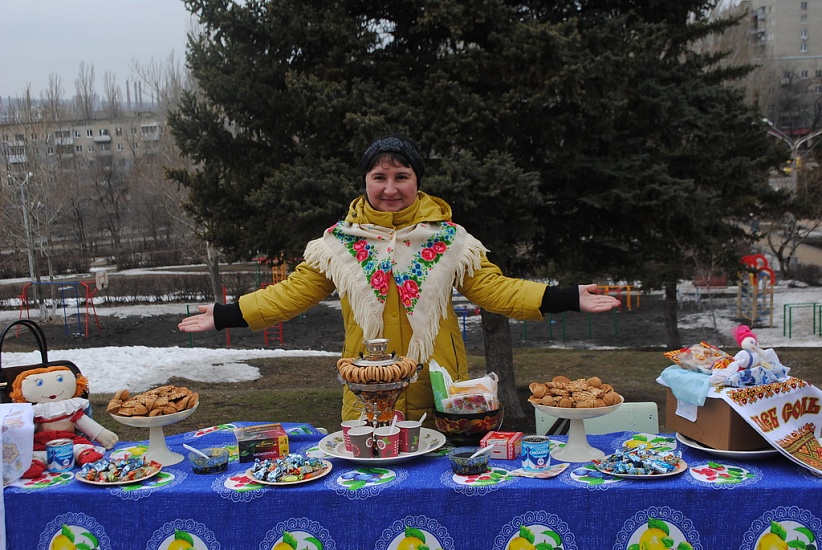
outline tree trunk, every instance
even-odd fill
[[[206,261],[213,294],[216,302],[222,302],[222,285],[221,276],[219,268],[219,253],[208,241],[206,244],[206,253],[207,251]]]
[[[663,305],[663,309],[666,331],[666,345],[669,350],[675,350],[681,348],[681,339],[678,330],[678,325],[677,314],[678,310],[677,289],[676,283],[666,283]]]
[[[516,381],[514,371],[511,335],[508,318],[502,315],[491,313],[483,309],[481,314],[487,373],[495,372],[499,378],[498,395],[505,408],[504,418],[522,420],[525,416],[520,403],[516,388]]]

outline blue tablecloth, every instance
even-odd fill
[[[419,539],[431,550],[514,550],[527,548],[572,550],[639,549],[640,539],[648,548],[703,549],[755,549],[759,540],[766,537],[803,542],[806,548],[819,548],[822,529],[822,479],[779,455],[748,460],[712,455],[678,444],[689,469],[678,475],[644,480],[605,478],[589,463],[575,463],[550,480],[510,476],[521,464],[519,460],[492,460],[490,470],[483,476],[461,478],[453,476],[443,451],[384,467],[355,464],[340,458],[331,458],[332,471],[322,478],[287,487],[255,485],[245,473],[250,464],[233,461],[225,473],[194,475],[187,462],[165,467],[160,474],[140,484],[105,488],[81,483],[68,474],[15,484],[4,489],[8,547],[15,550],[61,548],[174,550],[182,548],[211,549],[307,550],[405,550],[422,548]],[[232,427],[249,424],[238,422],[168,437],[169,449],[184,453],[183,442],[198,447],[235,444]],[[316,454],[323,435],[309,426],[283,423],[290,432],[291,451]],[[620,447],[633,433],[587,436],[591,445],[609,452]],[[74,546],[51,546],[61,536],[73,541]],[[120,443],[115,451],[134,447],[135,443]]]

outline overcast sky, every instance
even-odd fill
[[[93,65],[95,74],[95,89],[102,96],[105,71],[112,71],[125,96],[125,82],[131,82],[132,59],[136,59],[144,66],[152,62],[165,63],[173,51],[175,60],[183,66],[185,57],[186,32],[189,28],[190,15],[185,9],[182,0],[0,0],[0,96],[4,104],[9,97],[21,97],[29,84],[34,97],[38,98],[47,90],[50,74],[61,76],[64,99],[75,94],[75,83],[81,62]]]

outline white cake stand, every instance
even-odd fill
[[[564,447],[559,447],[551,452],[551,457],[557,460],[567,462],[587,462],[604,457],[606,453],[591,446],[588,442],[584,424],[585,419],[600,417],[613,412],[623,403],[622,399],[619,403],[605,407],[589,408],[575,408],[553,407],[531,403],[537,410],[556,418],[568,419],[570,423],[567,442]]]
[[[174,465],[182,461],[184,456],[169,449],[166,442],[163,427],[180,421],[191,415],[199,405],[199,401],[194,407],[176,413],[149,417],[144,416],[140,417],[134,416],[130,417],[111,414],[112,418],[125,425],[135,427],[149,427],[149,447],[144,456],[148,459],[157,462],[164,466]]]

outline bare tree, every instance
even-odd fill
[[[159,113],[165,113],[171,107],[175,106],[180,99],[187,76],[186,72],[172,51],[165,62],[157,61],[153,58],[148,63],[144,64],[135,59],[132,62],[132,70],[140,82],[149,90],[153,101],[156,105]]]
[[[796,191],[784,207],[784,212],[781,219],[772,222],[767,234],[767,241],[768,247],[778,261],[780,273],[784,278],[794,278],[793,267],[795,263],[796,252],[799,246],[807,242],[816,234],[822,225],[822,170],[816,167],[802,169],[799,173],[799,183]]]
[[[88,64],[81,62],[77,77],[75,80],[75,88],[76,92],[75,99],[75,105],[78,115],[85,120],[91,120],[94,115],[94,110],[96,98],[95,87],[95,73],[93,64]]]
[[[117,85],[115,74],[111,71],[104,72],[104,92],[105,96],[104,109],[105,113],[108,118],[120,118],[123,114],[122,95],[121,88]]]
[[[200,241],[196,238],[196,227],[194,222],[181,206],[185,199],[187,190],[181,186],[173,184],[166,179],[166,170],[190,167],[190,161],[180,156],[179,151],[170,135],[164,133],[159,137],[159,141],[151,154],[138,159],[131,172],[129,186],[135,226],[140,228],[141,234],[157,246],[180,250],[182,254],[188,257],[201,257]],[[205,255],[208,264],[209,254],[208,250]]]
[[[63,174],[61,187],[64,191],[66,199],[63,211],[63,219],[65,223],[65,230],[64,237],[70,237],[75,244],[75,248],[84,262],[90,263],[95,249],[93,230],[93,220],[98,217],[94,200],[90,192],[90,180],[86,176],[86,172],[75,168]]]
[[[15,123],[4,127],[4,133],[10,136],[4,156],[6,172],[11,187],[16,193],[16,197],[9,193],[4,194],[3,218],[7,234],[28,257],[30,281],[41,284],[44,266],[49,282],[53,281],[59,267],[55,265],[55,258],[62,252],[58,246],[59,222],[64,202],[64,196],[59,181],[63,169],[58,152],[54,117],[60,117],[59,83],[53,79],[46,100],[38,105],[31,101],[30,89],[18,100],[13,116]],[[39,299],[42,294],[35,285],[33,291],[35,299]],[[41,318],[45,318],[47,314],[41,300]],[[49,286],[53,299],[56,291],[55,286]]]
[[[58,122],[66,119],[68,115],[63,98],[65,92],[64,91],[61,77],[55,73],[49,74],[49,82],[48,87],[45,93],[44,102],[44,115],[48,121]]]
[[[128,187],[125,175],[114,169],[111,157],[98,156],[90,167],[89,172],[94,181],[95,198],[101,214],[100,220],[104,231],[108,232],[112,245],[116,250],[120,248],[122,236],[124,211],[127,209]]]

